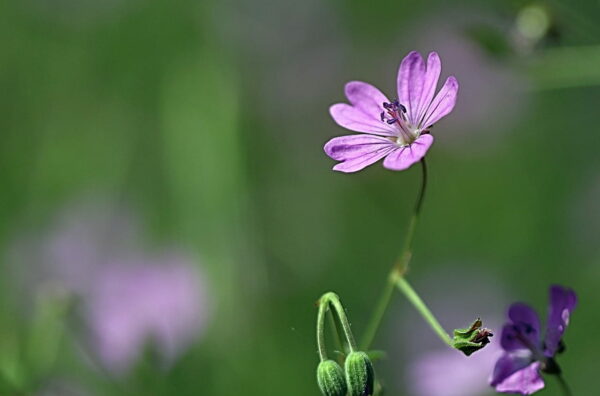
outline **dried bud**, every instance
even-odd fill
[[[320,363],[317,369],[317,379],[319,387],[324,396],[346,396],[347,388],[343,371],[339,364],[332,360],[325,360]]]
[[[482,328],[482,321],[478,318],[470,327],[463,329],[458,329],[454,330],[454,337],[452,343],[453,347],[461,351],[468,356],[482,348],[490,342],[489,337],[494,336],[490,329]]]
[[[374,382],[374,371],[373,366],[368,356],[365,352],[351,352],[347,357],[345,363],[346,380],[349,394],[351,396],[369,396],[373,394]]]

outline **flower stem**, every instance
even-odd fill
[[[341,324],[350,352],[354,352],[357,348],[345,311],[340,301],[338,296],[334,293],[328,293],[325,295],[329,302],[335,309]]]
[[[565,396],[572,396],[572,393],[569,386],[564,378],[561,374],[557,374],[556,377],[558,381],[562,391]]]
[[[327,308],[328,303],[326,301],[322,301],[323,297],[319,302],[319,307],[317,319],[317,341],[319,357],[321,362],[327,360],[327,355],[325,343],[324,328],[324,318],[326,314]]]
[[[345,349],[340,334],[339,328],[335,320],[334,314],[330,309],[328,313],[329,322],[332,334],[336,348],[340,351],[339,359],[343,359],[345,353]]]
[[[373,341],[390,302],[393,292],[395,286],[396,278],[403,275],[407,271],[412,254],[412,243],[425,195],[427,183],[427,168],[425,158],[420,160],[422,172],[422,180],[421,185],[412,216],[409,224],[402,251],[391,270],[387,280],[370,321],[361,344],[361,350],[368,350]]]
[[[413,305],[442,341],[451,346],[452,346],[452,341],[450,337],[423,301],[404,277],[400,275],[395,278],[395,284],[398,288]]]
[[[368,350],[372,342],[375,337],[376,333],[386,311],[392,296],[395,286],[393,282],[387,281],[385,285],[376,307],[361,343],[361,350]]]
[[[330,306],[334,308],[336,312],[349,348],[350,352],[354,352],[357,348],[345,311],[337,295],[332,292],[327,292],[319,299],[319,309],[317,319],[317,341],[319,357],[321,361],[327,360],[327,353],[325,343],[324,329],[325,327],[325,317]],[[334,331],[337,331],[337,327],[334,323]],[[342,342],[338,340],[340,346]],[[331,312],[331,316],[333,317],[333,312]],[[346,352],[343,349],[342,352]]]

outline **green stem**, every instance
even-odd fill
[[[327,301],[323,301],[323,297],[319,302],[319,307],[317,319],[317,341],[319,357],[321,362],[327,360],[327,354],[325,345],[324,326],[324,319],[327,309],[328,305]]]
[[[412,243],[425,195],[427,182],[427,168],[425,158],[420,160],[422,172],[422,182],[416,202],[413,214],[410,221],[401,254],[392,268],[377,304],[376,308],[370,321],[361,344],[362,350],[368,350],[375,337],[390,302],[395,285],[395,279],[406,272],[412,256]]]
[[[390,301],[395,286],[393,282],[388,281],[385,285],[376,307],[374,312],[361,343],[361,350],[368,350],[372,342],[375,337],[376,333],[386,311]]]
[[[427,322],[442,341],[451,346],[452,346],[452,340],[430,310],[404,277],[399,274],[394,281],[398,288],[413,305],[423,318]]]
[[[330,304],[335,308],[343,330],[350,352],[354,352],[357,348],[345,311],[340,301],[338,296],[334,293],[329,292],[325,295],[329,301]]]
[[[333,312],[330,310],[328,310],[328,316],[334,342],[339,351],[342,355],[339,356],[342,358],[344,357],[342,356],[345,352],[344,345],[343,345],[338,326],[335,320]]]
[[[354,352],[357,347],[344,309],[337,295],[332,292],[327,292],[319,299],[319,308],[317,320],[317,341],[319,357],[321,361],[327,360],[327,353],[325,343],[324,329],[325,325],[325,317],[331,305],[336,311],[339,321],[341,324],[350,352]],[[337,330],[336,326],[332,327]]]
[[[566,381],[562,375],[558,374],[556,377],[558,381],[562,391],[565,396],[572,396],[572,393]]]

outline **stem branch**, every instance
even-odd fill
[[[442,341],[452,347],[452,341],[450,337],[423,301],[404,277],[398,275],[395,280],[395,284],[398,288],[413,305],[423,318],[427,322]]]
[[[391,270],[386,283],[384,287],[377,303],[376,308],[370,321],[361,344],[363,350],[368,350],[373,341],[390,302],[395,285],[395,281],[398,276],[402,276],[407,270],[412,256],[412,243],[418,219],[424,200],[427,182],[427,168],[425,158],[420,160],[422,172],[422,180],[420,189],[417,198],[413,214],[410,220],[402,251]]]

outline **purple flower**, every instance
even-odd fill
[[[98,357],[107,369],[116,374],[127,372],[135,363],[148,342],[152,345],[165,365],[169,365],[191,344],[195,341],[205,328],[207,312],[207,296],[200,277],[191,260],[181,254],[171,254],[153,258],[141,258],[112,263],[102,268],[96,275],[95,283],[86,302],[86,318],[92,337],[92,344]]]
[[[577,303],[577,297],[573,290],[554,285],[549,289],[550,299],[549,314],[545,337],[542,341],[540,321],[535,311],[528,305],[521,303],[512,304],[508,312],[509,322],[504,325],[501,338],[501,343],[504,353],[496,363],[490,383],[498,392],[517,393],[525,395],[533,394],[544,387],[544,382],[541,376],[541,371],[551,374],[560,374],[560,369],[554,359],[555,354],[563,349],[561,338],[568,324],[570,315]]]
[[[488,393],[489,386],[485,377],[493,367],[500,353],[500,347],[493,341],[489,346],[479,352],[468,357],[448,348],[424,352],[411,362],[408,373],[409,377],[410,394],[414,396],[427,396],[431,395],[442,396],[478,396]]]
[[[441,62],[436,52],[430,52],[426,64],[418,52],[413,51],[404,58],[400,66],[397,79],[398,100],[390,100],[378,89],[365,82],[353,81],[346,84],[345,93],[351,104],[339,103],[330,107],[330,114],[340,126],[363,134],[336,137],[327,142],[324,148],[327,155],[340,162],[332,169],[343,172],[355,172],[385,157],[383,166],[392,170],[404,170],[423,158],[435,139],[429,133],[432,125],[451,112],[454,107],[458,92],[458,81],[452,76],[448,78],[439,92],[435,95],[436,88],[441,71]]]
[[[39,300],[55,298],[58,292],[78,298],[77,313],[82,319],[81,335],[95,360],[111,373],[118,376],[127,374],[143,355],[144,349],[149,346],[163,367],[167,368],[202,336],[209,322],[210,298],[204,276],[193,255],[184,250],[160,247],[153,253],[142,247],[141,236],[144,231],[137,216],[124,205],[118,205],[110,199],[84,200],[68,207],[57,215],[54,222],[34,235],[17,238],[11,247],[9,259],[20,281],[18,291],[23,294],[22,300],[34,311]]]

